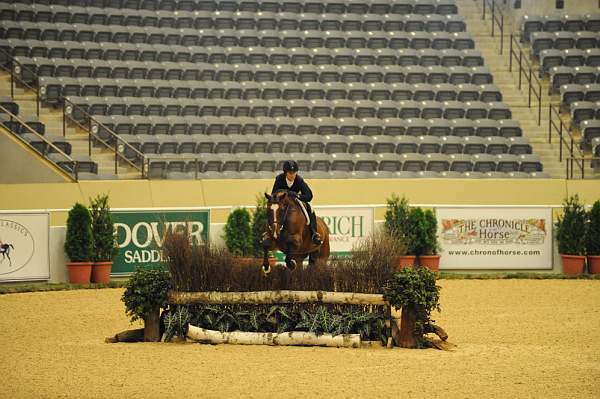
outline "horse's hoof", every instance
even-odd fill
[[[286,265],[289,270],[294,270],[296,267],[297,266],[297,262],[293,259],[288,262],[286,262]]]
[[[271,271],[271,267],[268,263],[267,265],[263,265],[262,267],[262,271],[265,276],[269,274]]]

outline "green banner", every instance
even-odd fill
[[[192,240],[198,244],[208,242],[209,232],[210,210],[195,211],[112,211],[119,251],[113,262],[112,275],[120,275],[132,273],[138,266],[150,266],[159,265],[163,259],[162,248],[166,231],[187,229]]]

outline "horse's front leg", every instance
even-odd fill
[[[273,249],[274,249],[275,245],[274,241],[268,237],[266,236],[264,237],[263,238],[262,244],[263,250],[263,262],[262,266],[264,274],[269,274],[271,270],[270,263],[269,265],[268,258],[268,252]]]

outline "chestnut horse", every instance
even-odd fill
[[[266,274],[270,272],[270,268],[267,255],[270,250],[278,249],[286,255],[285,261],[288,268],[292,270],[308,256],[310,265],[314,265],[318,261],[326,261],[330,255],[329,236],[329,231],[327,226],[321,218],[317,218],[317,232],[321,235],[322,245],[315,245],[311,238],[311,234],[304,211],[302,210],[298,199],[291,196],[287,190],[278,190],[272,195],[264,194],[268,201],[267,206],[267,230],[262,244],[264,256],[263,263],[263,270]]]

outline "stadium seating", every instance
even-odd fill
[[[282,159],[296,158],[305,174],[312,178],[442,178],[543,177],[543,167],[507,105],[466,28],[454,0],[334,1],[317,2],[289,0],[263,1],[145,0],[65,0],[51,4],[0,1],[0,47],[17,60],[16,72],[25,81],[38,86],[44,106],[57,107],[68,101],[67,114],[73,120],[88,123],[86,113],[92,116],[92,130],[109,143],[115,142],[108,128],[145,155],[149,178],[269,178],[280,168]],[[561,27],[568,26],[565,36],[549,22],[534,31],[536,49],[544,58],[548,74],[558,68],[579,68],[568,83],[586,82],[592,99],[595,82],[589,82],[598,41],[591,29],[594,19],[561,21]],[[140,161],[131,148],[123,148],[124,155],[132,161]],[[98,168],[86,167],[79,171],[94,175]],[[547,42],[537,31],[554,35]],[[564,93],[570,103],[580,99]],[[572,44],[579,52],[566,48]]]

